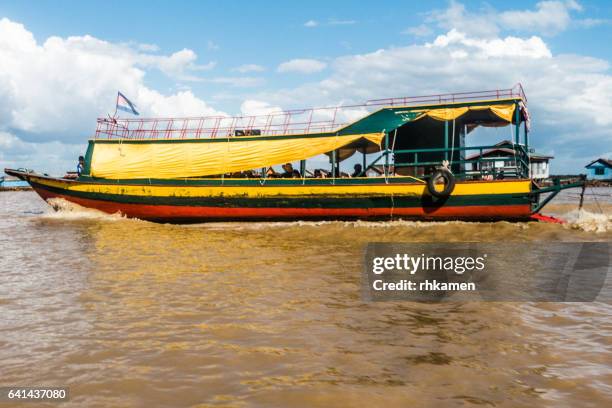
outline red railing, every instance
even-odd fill
[[[466,102],[482,100],[490,100],[512,98],[521,98],[526,105],[527,99],[521,84],[517,83],[513,88],[507,89],[492,90],[471,92],[465,92],[441,94],[430,95],[411,97],[404,97],[368,100],[367,104],[375,106],[383,105],[390,106],[394,106],[398,105],[402,106],[417,105],[438,104],[460,102]]]
[[[521,84],[517,84],[513,88],[487,91],[453,93],[412,97],[405,97],[370,100],[363,104],[280,111],[276,111],[263,115],[193,117],[173,118],[98,118],[95,139],[172,139],[203,138],[222,138],[246,135],[263,135],[308,134],[334,131],[384,106],[409,106],[497,99],[521,98],[526,105],[527,101]]]

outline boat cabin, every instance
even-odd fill
[[[496,144],[494,148],[482,152],[482,154],[478,153],[473,154],[467,157],[469,161],[480,159],[470,165],[470,170],[475,173],[486,174],[491,174],[493,178],[499,179],[504,178],[507,174],[511,174],[515,171],[516,165],[516,151],[513,149],[512,142],[507,139]],[[533,180],[543,180],[549,178],[549,161],[555,157],[552,156],[529,152],[530,175]]]

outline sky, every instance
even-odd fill
[[[520,82],[526,91],[533,120],[530,142],[539,152],[554,155],[553,174],[584,173],[584,166],[597,157],[612,157],[612,46],[612,2],[567,0],[529,1],[444,1],[416,2],[396,1],[359,2],[349,1],[267,2],[249,1],[103,1],[0,1],[0,167],[26,167],[56,175],[73,168],[95,129],[96,118],[113,112],[117,89],[137,104],[143,116],[201,116],[215,114],[255,114],[277,109],[355,103],[377,98],[508,88]],[[507,131],[498,131],[491,144],[507,137]]]

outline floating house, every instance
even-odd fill
[[[513,146],[513,142],[505,140],[496,144],[494,148],[486,150],[467,156],[466,160],[475,161],[471,166],[471,171],[475,173],[492,173],[494,178],[504,177],[508,172],[512,172],[516,166],[516,162],[519,156]],[[549,162],[555,157],[553,156],[530,152],[528,155],[531,178],[538,181],[546,179],[550,177],[550,169]]]
[[[542,180],[550,178],[550,165],[549,161],[555,157],[549,155],[534,153],[530,153],[530,159],[531,177],[536,180]]]
[[[612,160],[602,158],[598,158],[590,163],[585,167],[587,170],[587,180],[594,180],[607,181],[612,180]]]
[[[28,182],[20,179],[18,177],[8,176],[0,176],[0,190],[20,190],[31,189],[31,188]]]

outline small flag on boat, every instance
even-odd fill
[[[124,111],[135,115],[139,115],[139,113],[136,109],[134,104],[126,97],[120,92],[118,92],[116,105],[116,109]]]

